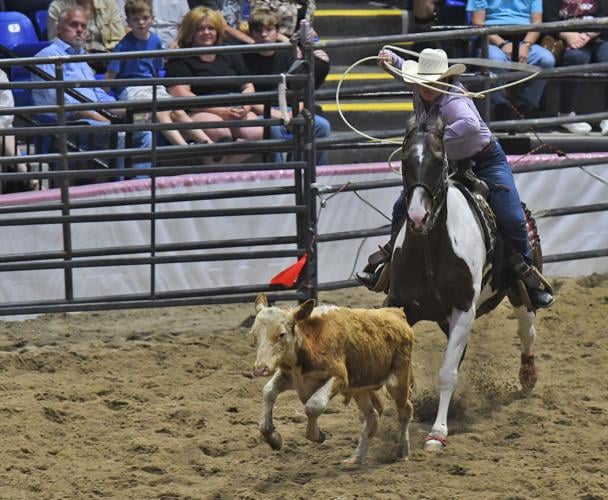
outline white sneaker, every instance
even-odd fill
[[[560,125],[570,132],[576,134],[586,134],[590,133],[592,129],[591,125],[585,122],[577,122],[573,123],[565,123]],[[576,116],[575,112],[571,112],[566,115],[559,115],[562,116],[566,116],[571,117]]]
[[[608,135],[608,119],[605,119],[600,122],[601,135]]]

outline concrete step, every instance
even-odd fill
[[[394,8],[366,8],[337,8],[333,9],[319,8],[315,11],[314,24],[315,29],[321,38],[332,38],[336,36],[348,37],[371,36],[379,36],[406,33],[408,24],[408,11]]]
[[[385,129],[403,129],[407,119],[412,110],[412,106],[411,99],[405,98],[402,100],[383,100],[379,99],[369,100],[360,99],[356,101],[342,102],[340,108],[343,114],[350,123],[355,127],[363,131],[382,128]],[[332,126],[332,131],[336,132],[350,130],[339,115],[337,102],[333,101],[323,101],[316,103],[321,106],[325,117],[329,120]]]
[[[379,42],[363,45],[354,45],[339,47],[332,47],[324,49],[330,57],[332,66],[342,66],[347,67],[359,60],[368,57],[376,56],[384,44]],[[362,63],[360,67],[370,67],[377,66],[376,60],[370,60]],[[319,40],[324,41],[346,39],[351,37],[334,36],[336,37],[323,37]],[[399,43],[394,45],[412,49],[414,44],[410,42]]]

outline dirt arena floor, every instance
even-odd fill
[[[433,324],[417,324],[414,363],[417,386],[414,399],[416,418],[410,429],[414,451],[409,461],[394,461],[389,452],[397,428],[394,410],[388,400],[378,436],[372,442],[366,465],[353,469],[341,464],[355,446],[359,426],[354,403],[346,408],[337,397],[319,422],[329,438],[320,446],[305,440],[303,407],[291,393],[280,396],[274,420],[284,439],[284,448],[276,453],[260,440],[257,429],[264,379],[251,378],[254,353],[245,323],[253,311],[253,304],[43,316],[22,322],[0,322],[0,499],[77,499],[100,498],[137,499],[356,499],[608,499],[608,278],[594,275],[588,278],[555,280],[559,302],[550,310],[539,313],[537,350],[541,378],[533,393],[524,397],[517,382],[519,355],[514,319],[506,304],[476,322],[451,411],[449,448],[437,454],[426,454],[420,447],[435,415],[437,374],[446,339]],[[323,302],[352,306],[378,307],[383,297],[358,288],[323,294]]]

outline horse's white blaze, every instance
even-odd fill
[[[411,199],[408,205],[408,218],[413,223],[415,228],[420,228],[423,226],[424,220],[430,211],[431,205],[429,198],[425,190],[421,187],[415,187],[412,193]]]

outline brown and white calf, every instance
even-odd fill
[[[294,388],[302,402],[308,419],[306,437],[314,442],[324,442],[324,436],[317,424],[318,417],[324,412],[330,399],[337,394],[342,394],[347,402],[354,398],[359,408],[362,425],[358,446],[348,462],[357,464],[363,461],[368,448],[368,441],[377,431],[379,417],[382,413],[382,404],[375,391],[384,386],[396,403],[400,428],[396,457],[404,458],[409,455],[409,425],[413,411],[410,395],[412,380],[411,356],[414,333],[407,323],[403,311],[397,308],[371,309],[353,309],[323,306],[315,308],[315,300],[310,300],[295,308],[288,310],[268,306],[266,295],[260,293],[255,302],[257,315],[251,331],[257,342],[257,356],[253,371],[255,376],[273,376],[263,389],[263,412],[260,424],[260,431],[266,442],[274,449],[281,449],[282,439],[272,423],[272,412],[278,393]]]

